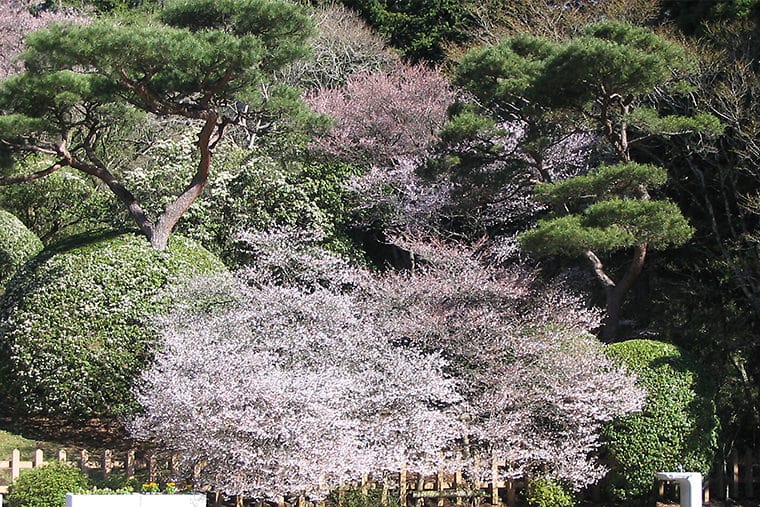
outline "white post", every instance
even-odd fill
[[[669,481],[674,481],[679,484],[680,498],[680,507],[703,507],[702,496],[702,477],[701,473],[691,472],[661,472],[655,474],[658,480]]]

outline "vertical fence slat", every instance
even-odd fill
[[[743,462],[744,468],[744,481],[745,487],[744,494],[746,498],[750,499],[754,499],[754,484],[753,461],[753,457],[752,452],[748,450],[745,454]]]
[[[135,457],[136,453],[135,449],[130,449],[126,452],[124,464],[125,475],[127,479],[132,479],[135,475]]]
[[[104,479],[108,479],[111,473],[112,469],[112,451],[108,449],[104,449],[103,451],[101,463],[101,469],[102,475]]]
[[[65,450],[64,449],[60,449],[57,454],[57,458],[60,463],[64,463],[64,465],[67,461],[67,454]]]
[[[382,475],[382,489],[380,501],[381,507],[388,507],[388,497],[389,489],[388,485],[389,481],[387,472]]]
[[[439,495],[437,503],[437,507],[444,507],[444,497],[441,495],[444,490],[446,485],[445,482],[445,478],[443,470],[438,469],[436,477],[436,489]]]
[[[43,466],[44,462],[44,454],[42,450],[40,449],[36,449],[34,455],[32,463],[32,467],[35,468]]]
[[[455,474],[454,479],[454,489],[458,491],[464,489],[465,485],[464,483],[462,471],[458,470]],[[457,496],[454,503],[458,506],[463,506],[463,499],[461,496]]]
[[[739,472],[739,462],[738,451],[735,449],[731,452],[729,464],[730,463],[729,471],[730,477],[729,476],[730,486],[730,497],[733,499],[737,499],[739,496],[739,483],[740,479]]]
[[[492,457],[491,476],[492,474],[491,483],[491,504],[495,506],[499,505],[498,484],[498,461],[495,455]]]
[[[82,449],[80,453],[79,464],[79,468],[84,472],[86,472],[88,468],[89,456],[88,450]]]
[[[10,467],[10,471],[11,481],[13,481],[19,477],[20,471],[20,450],[15,448],[12,452]]]
[[[157,461],[155,453],[150,453],[147,457],[148,472],[149,478],[149,482],[156,482],[158,479],[157,465]]]
[[[401,466],[399,481],[399,503],[402,507],[406,506],[407,502],[407,474],[406,463]]]

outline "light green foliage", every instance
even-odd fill
[[[196,244],[180,237],[173,238],[167,251],[154,251],[143,237],[131,233],[107,237],[80,238],[44,251],[24,268],[8,285],[0,316],[0,351],[4,359],[0,369],[0,398],[5,398],[6,407],[19,414],[52,414],[68,416],[112,416],[132,410],[134,406],[129,390],[132,380],[151,359],[155,335],[146,326],[146,317],[166,308],[169,302],[160,291],[184,277],[224,270],[220,262]]]
[[[577,37],[558,43],[544,38],[522,36],[506,39],[495,45],[473,50],[466,54],[456,72],[455,80],[488,106],[500,106],[504,112],[529,106],[519,101],[526,99],[537,104],[555,107],[582,107],[603,94],[635,95],[648,92],[651,88],[670,81],[674,70],[686,70],[690,64],[686,53],[682,47],[659,36],[650,30],[619,22],[604,22],[590,25]]]
[[[669,115],[661,116],[655,109],[646,107],[641,107],[629,114],[627,119],[633,128],[645,132],[652,132],[673,135],[691,133],[696,132],[711,136],[716,136],[722,134],[726,127],[714,116],[710,114],[701,113],[691,117],[676,115]]]
[[[65,505],[65,497],[67,492],[75,492],[88,487],[88,481],[82,471],[77,468],[56,462],[53,462],[46,466],[36,468],[22,473],[16,481],[11,485],[7,499],[9,507],[61,507]]]
[[[97,187],[95,183],[87,177],[76,172],[68,170],[61,170],[47,177],[21,185],[12,185],[0,187],[0,207],[13,213],[47,245],[54,243],[70,236],[107,227],[111,220],[113,197]],[[39,168],[34,160],[27,160],[23,165],[32,166],[33,170]]]
[[[556,206],[570,204],[574,202],[593,201],[602,199],[612,196],[628,196],[635,195],[641,184],[651,189],[663,186],[667,181],[667,173],[663,168],[647,164],[625,163],[610,165],[603,165],[588,175],[583,175],[554,183],[542,183],[535,186],[534,197],[539,201]]]
[[[251,140],[297,130],[294,125],[321,125],[324,119],[308,110],[296,90],[275,81],[274,74],[283,67],[308,54],[307,40],[312,33],[312,22],[305,9],[292,2],[273,0],[175,0],[153,13],[137,12],[97,18],[86,24],[58,23],[28,35],[23,56],[25,72],[0,83],[0,145],[7,161],[9,152],[19,160],[31,153],[53,154],[44,163],[67,165],[100,179],[116,196],[155,248],[163,249],[172,230],[206,182],[211,167],[213,145],[229,124],[246,124]],[[128,155],[142,151],[148,136],[135,138],[123,134],[146,112],[152,120],[146,127],[165,134],[178,117],[196,130],[191,144],[198,148],[197,166],[168,207],[159,207],[158,215],[147,213],[122,184],[123,168],[132,166]],[[24,178],[16,170],[8,183]]]
[[[466,40],[468,37],[467,28],[474,23],[465,10],[461,0],[409,0],[402,2],[391,0],[342,0],[343,4],[359,11],[371,25],[390,41],[391,45],[399,50],[407,57],[413,60],[443,61],[446,46]]]
[[[691,238],[693,230],[676,205],[668,201],[641,199],[641,187],[655,187],[663,185],[668,177],[662,168],[628,162],[604,167],[588,175],[575,177],[561,182],[537,185],[536,192],[538,199],[558,207],[563,206],[564,216],[540,220],[537,227],[520,235],[519,239],[523,248],[537,256],[556,255],[579,256],[590,250],[599,253],[605,253],[646,243],[653,249],[662,249],[683,244]]]
[[[524,35],[509,39],[505,39],[493,46],[487,46],[472,50],[465,55],[457,69],[454,79],[455,83],[471,92],[488,107],[514,105],[515,98],[527,95],[535,82],[543,73],[547,61],[558,49],[557,45],[546,39]]]
[[[390,493],[387,498],[383,501],[382,497],[383,491],[376,487],[365,492],[360,488],[354,487],[352,488],[331,492],[327,499],[327,505],[330,507],[375,507],[379,505],[386,505],[389,507],[400,507],[396,496]]]
[[[670,81],[674,70],[686,70],[690,64],[687,55],[682,47],[661,37],[650,30],[625,23],[613,22],[604,22],[591,25],[582,31],[580,36],[558,46],[556,51],[547,59],[541,73],[536,78],[531,96],[542,98],[549,106],[574,107],[583,106],[594,100],[602,94],[636,95],[648,92],[654,87]]]
[[[617,227],[605,228],[587,226],[582,216],[573,215],[538,221],[538,227],[523,233],[518,237],[522,248],[536,256],[563,255],[574,257],[579,257],[589,250],[596,251],[613,251],[635,243],[634,238],[622,228]]]
[[[4,287],[9,279],[24,262],[38,253],[43,248],[42,241],[32,232],[14,215],[4,210],[0,210],[0,290]]]
[[[231,143],[224,143],[217,147],[215,154],[215,169],[209,177],[208,186],[183,217],[177,228],[180,233],[199,242],[229,263],[235,264],[239,257],[237,235],[243,231],[265,230],[275,227],[293,227],[319,231],[330,241],[334,240],[340,226],[348,214],[348,200],[344,185],[349,176],[355,172],[353,167],[337,163],[280,159],[259,150],[244,150]],[[130,172],[125,174],[125,181],[149,212],[156,212],[166,205],[169,196],[178,192],[194,169],[195,154],[190,141],[191,133],[186,131],[177,134],[175,138],[158,141]]]
[[[682,350],[670,344],[649,340],[632,340],[609,345],[606,350],[609,357],[638,376],[638,384],[647,390],[646,404],[642,413],[625,416],[607,425],[603,432],[605,451],[612,465],[612,471],[608,477],[610,491],[619,499],[631,499],[651,493],[654,473],[661,471],[695,471],[706,475],[710,472],[716,450],[718,422],[715,411],[714,387],[697,363]]]
[[[576,501],[571,491],[560,483],[544,476],[530,480],[526,493],[526,500],[529,506],[534,507],[574,507]]]

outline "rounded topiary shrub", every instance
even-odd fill
[[[55,415],[71,417],[109,417],[131,412],[136,406],[130,391],[132,382],[152,357],[157,337],[148,324],[150,316],[167,308],[169,302],[162,289],[185,277],[224,270],[220,261],[194,242],[177,236],[172,237],[167,251],[154,251],[144,237],[133,234],[110,235],[91,238],[80,238],[44,251],[25,265],[9,283],[0,313],[0,398],[19,415]]]
[[[4,210],[0,210],[0,291],[23,263],[44,249],[41,240],[32,232],[14,215]]]
[[[531,507],[573,507],[576,503],[575,498],[571,490],[558,481],[545,477],[540,477],[529,481],[526,493],[526,502]]]
[[[606,350],[609,357],[638,376],[638,383],[647,390],[646,406],[641,413],[626,416],[609,423],[603,430],[604,451],[612,471],[607,477],[609,490],[617,499],[626,500],[645,497],[652,492],[655,472],[664,471],[684,471],[709,473],[715,456],[718,425],[714,400],[714,387],[694,359],[672,344],[649,340],[633,340],[609,345]]]
[[[78,468],[55,462],[46,466],[32,469],[21,474],[10,487],[7,499],[9,507],[61,507],[66,505],[66,492],[77,492],[88,487],[88,480]]]

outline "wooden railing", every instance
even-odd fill
[[[503,461],[491,460],[491,478],[486,481],[466,481],[463,472],[448,473],[441,471],[428,477],[405,469],[386,473],[384,477],[376,480],[366,476],[354,484],[342,486],[336,491],[339,495],[351,488],[356,488],[366,492],[373,489],[379,490],[380,501],[387,505],[398,501],[398,505],[430,505],[441,507],[445,504],[464,505],[478,505],[482,503],[515,507],[517,489],[523,486],[522,482],[501,478],[500,468],[507,466]],[[146,482],[154,482],[176,477],[176,456],[161,452],[141,452],[134,450],[119,452],[108,450],[93,452],[82,450],[76,453],[69,453],[61,449],[53,459],[77,466],[89,476],[107,480],[114,473],[125,479],[137,477]],[[14,450],[8,461],[0,461],[0,478],[5,477],[5,482],[9,483],[16,479],[22,471],[47,464],[42,450],[37,449],[31,460],[25,461],[18,450]],[[212,504],[222,506],[222,496],[211,494]],[[309,503],[303,498],[291,498],[289,502],[303,506]],[[7,493],[7,486],[0,485],[0,494]],[[280,497],[279,506],[286,506],[285,497]],[[242,498],[237,498],[234,504],[243,505]]]

